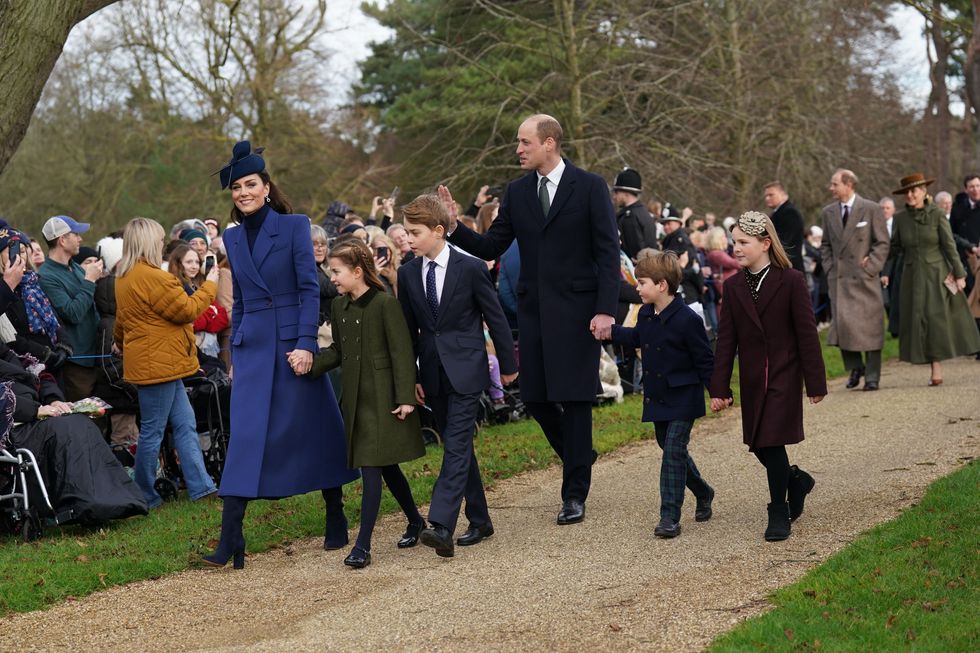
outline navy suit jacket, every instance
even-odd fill
[[[485,260],[498,259],[516,239],[520,254],[520,277],[517,285],[519,337],[521,352],[521,393],[526,402],[594,401],[599,383],[599,344],[590,332],[590,322],[596,314],[616,315],[620,277],[619,241],[613,208],[605,179],[576,167],[566,160],[566,166],[547,215],[543,213],[537,194],[537,175],[533,171],[509,184],[503,196],[497,218],[482,236],[460,224],[450,238],[452,243]]]
[[[451,248],[438,314],[438,322],[434,319],[426,299],[422,278],[423,257],[418,256],[398,269],[399,300],[406,318],[419,364],[419,378],[426,395],[445,395],[452,391],[462,394],[480,393],[489,387],[489,368],[483,326],[486,321],[503,375],[517,372],[513,339],[487,268],[483,261],[465,255]],[[453,388],[441,388],[439,371],[442,366]]]
[[[714,363],[714,357],[705,330],[703,320],[687,306],[679,295],[657,316],[652,305],[645,305],[640,308],[636,328],[614,325],[612,335],[614,343],[642,350],[644,399],[643,421],[693,420],[706,414],[704,390],[709,386]]]

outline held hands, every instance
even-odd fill
[[[458,220],[457,206],[448,188],[444,185],[440,185],[437,190],[438,195],[449,213],[450,223],[448,233],[452,233],[456,229]]]
[[[414,406],[405,404],[407,405],[399,405],[396,409],[392,411],[392,414],[396,416],[400,420],[404,420],[415,410]]]
[[[294,372],[298,376],[308,373],[312,367],[313,360],[313,356],[312,352],[304,350],[294,350],[286,353],[288,361]]]
[[[20,283],[25,272],[25,260],[22,255],[18,255],[14,263],[8,264],[3,273],[3,277],[4,281],[11,290],[15,290]]]
[[[720,398],[712,397],[710,405],[712,412],[718,412],[727,408],[733,404],[733,398]]]
[[[590,322],[590,331],[595,338],[600,341],[607,340],[611,338],[612,327],[615,321],[612,316],[603,314],[596,314]]]

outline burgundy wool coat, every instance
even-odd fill
[[[753,301],[744,274],[740,272],[725,281],[714,367],[709,392],[713,398],[732,398],[730,384],[736,352],[739,359],[743,440],[753,452],[760,448],[798,443],[804,439],[802,395],[804,381],[808,397],[827,395],[825,369],[811,303],[803,274],[793,269],[783,269],[773,266],[762,284],[758,301]]]

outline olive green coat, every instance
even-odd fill
[[[345,426],[349,467],[382,466],[404,462],[421,457],[425,452],[417,411],[401,421],[391,413],[399,404],[415,405],[416,366],[411,339],[399,301],[390,295],[370,289],[357,300],[351,300],[346,294],[333,299],[331,324],[333,343],[315,356],[311,374],[317,377],[340,364],[342,371],[342,385],[340,404]]]
[[[964,293],[960,290],[952,296],[942,282],[951,271],[956,279],[965,277],[965,272],[957,252],[949,223],[940,209],[928,201],[922,209],[907,207],[894,217],[890,252],[886,272],[892,273],[897,259],[904,254],[899,300],[899,318],[900,360],[914,363],[927,363],[980,352],[980,336],[970,313]]]

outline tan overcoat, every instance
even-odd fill
[[[821,248],[823,266],[827,276],[832,316],[827,342],[845,350],[862,352],[882,350],[884,342],[884,310],[879,276],[888,257],[889,239],[886,223],[879,205],[856,194],[847,224],[843,227],[840,203],[836,201],[824,207],[822,214],[823,240]]]

